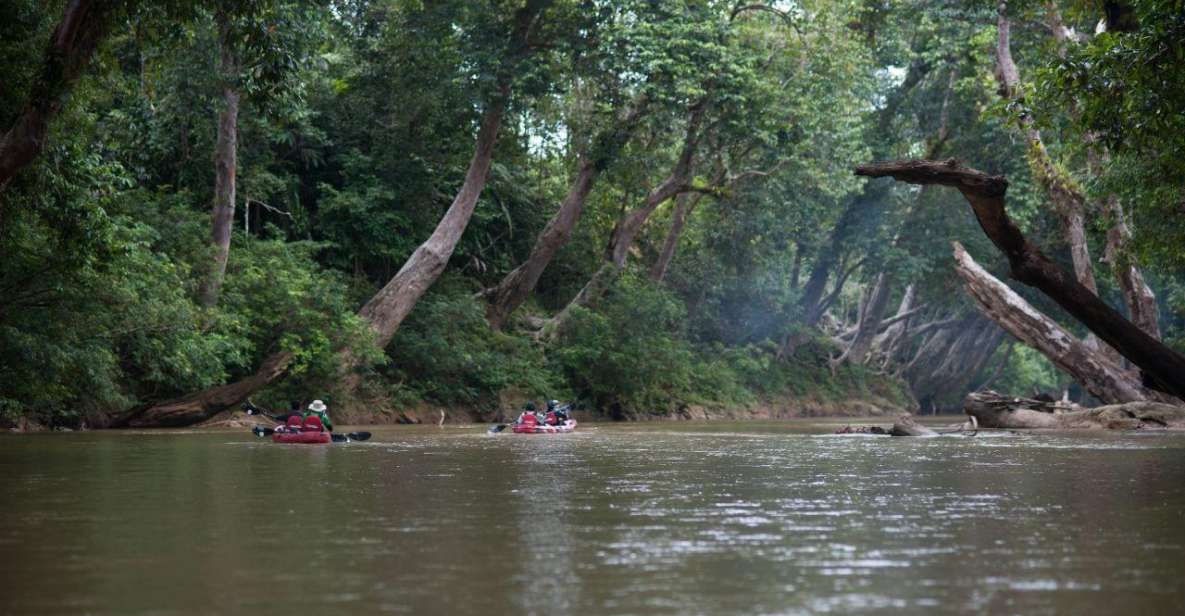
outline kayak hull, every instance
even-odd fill
[[[283,432],[277,431],[271,436],[274,443],[295,444],[326,444],[331,442],[332,438],[331,433],[324,431],[319,431]]]
[[[521,434],[556,434],[573,432],[577,424],[575,420],[570,419],[559,425],[534,424],[536,425],[520,424],[512,424],[512,429],[514,433]]]

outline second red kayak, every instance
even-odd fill
[[[539,423],[532,424],[528,423],[520,423],[510,424],[514,433],[523,434],[551,434],[572,432],[576,428],[577,422],[571,418],[558,425],[550,425]]]

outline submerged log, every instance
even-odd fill
[[[966,414],[976,419],[983,428],[1024,429],[1099,429],[1122,430],[1147,429],[1185,429],[1185,407],[1149,401],[1140,401],[1086,408],[1067,402],[1049,402],[1026,398],[1005,396],[992,391],[970,393],[964,404]]]
[[[893,425],[889,431],[890,436],[937,436],[937,432],[916,422],[911,415],[902,415]]]

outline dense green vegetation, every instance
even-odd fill
[[[1102,14],[1095,2],[1014,3],[1012,45],[1025,95],[1002,98],[996,81],[997,9],[994,3],[827,1],[748,3],[654,0],[522,2],[339,0],[310,3],[260,0],[252,2],[103,2],[106,29],[78,81],[48,89],[62,94],[42,152],[0,188],[0,416],[66,424],[120,414],[247,377],[277,351],[294,354],[283,375],[254,397],[263,402],[316,397],[378,413],[428,403],[492,412],[528,398],[573,398],[592,411],[621,419],[685,412],[688,407],[734,409],[871,399],[884,406],[948,408],[978,385],[1025,393],[1071,386],[1039,353],[1015,343],[974,309],[951,265],[950,241],[957,240],[1001,277],[1004,265],[957,192],[857,179],[851,167],[871,160],[951,156],[1009,180],[1009,208],[1033,242],[1071,269],[1070,248],[1049,197],[1050,172],[1036,163],[1025,130],[1040,129],[1056,178],[1086,196],[1086,242],[1094,256],[1099,296],[1122,308],[1125,292],[1110,268],[1137,264],[1158,299],[1161,335],[1170,345],[1185,349],[1185,89],[1185,12],[1172,0],[1131,1],[1139,27],[1090,35]],[[445,268],[386,344],[377,344],[365,306],[431,234],[466,180],[479,127],[504,107],[486,183]],[[68,3],[13,0],[0,27],[0,130],[8,130],[46,89],[46,46]],[[524,262],[585,169],[591,177],[579,221],[503,324],[490,317],[500,280]],[[1037,292],[1016,287],[1029,301],[1081,336],[1087,332]],[[228,247],[210,239],[220,201],[230,218]],[[229,212],[217,160],[231,151]],[[1113,251],[1108,238],[1122,219],[1132,234]],[[1045,26],[1055,17],[1075,31],[1068,41]],[[897,326],[881,322],[911,309],[916,315]],[[226,119],[238,140],[226,149]],[[225,274],[210,265],[223,250]]]

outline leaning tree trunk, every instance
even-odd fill
[[[683,193],[677,197],[675,207],[672,213],[672,220],[661,251],[652,266],[649,275],[650,279],[656,282],[663,282],[688,219],[703,196],[702,192],[692,196]]]
[[[218,17],[219,41],[223,107],[218,115],[217,134],[215,150],[215,186],[212,213],[211,242],[215,253],[199,292],[199,298],[202,305],[209,307],[216,305],[228,262],[232,233],[236,196],[238,116],[240,95],[234,85],[238,71],[238,63],[227,15],[220,11]]]
[[[284,374],[294,357],[293,353],[284,351],[273,354],[264,360],[255,374],[235,382],[219,386],[190,395],[146,408],[135,409],[113,420],[108,427],[177,427],[191,425],[210,418],[241,403],[254,393],[271,383]]]
[[[359,315],[368,322],[380,347],[386,346],[417,300],[443,271],[472,214],[479,195],[485,184],[491,162],[493,149],[509,97],[512,77],[508,58],[500,71],[498,92],[482,116],[473,154],[463,184],[433,234],[415,250],[392,280],[359,310]],[[278,352],[268,357],[257,372],[246,379],[144,409],[136,409],[113,422],[114,426],[192,425],[240,403],[250,395],[283,375],[294,356],[288,352]],[[510,43],[509,58],[517,59],[529,50],[527,40],[537,15],[550,4],[549,0],[531,0],[515,16],[515,31]],[[356,359],[347,352],[342,359],[344,371],[351,372]],[[343,389],[350,390],[358,384],[358,377],[348,373]]]
[[[589,194],[597,178],[617,157],[633,135],[648,106],[643,97],[633,104],[622,119],[599,133],[593,140],[590,155],[581,157],[576,175],[559,209],[538,237],[527,259],[503,278],[498,285],[482,292],[488,299],[486,317],[491,328],[498,330],[503,328],[508,317],[527,299],[554,256],[569,240],[576,224],[581,216]]]
[[[860,315],[853,341],[838,361],[858,364],[862,364],[866,361],[874,339],[887,309],[892,287],[892,274],[882,272],[877,276],[869,293],[869,298],[864,309]]]
[[[1107,403],[1121,403],[1153,398],[1154,394],[1142,386],[1132,374],[1109,360],[1106,356],[1088,347],[1035,308],[977,264],[960,244],[954,242],[954,253],[957,273],[964,281],[967,292],[986,315],[1022,342],[1040,352],[1059,368],[1077,380],[1094,396]]]
[[[627,212],[620,216],[611,232],[604,254],[604,262],[571,301],[545,325],[541,333],[544,338],[550,338],[559,333],[569,318],[574,307],[588,307],[594,304],[617,279],[624,268],[631,248],[637,235],[650,217],[663,203],[689,189],[694,158],[699,146],[701,125],[707,105],[706,99],[702,99],[691,107],[680,154],[667,178],[647,195],[643,205]]]
[[[892,322],[885,327],[884,331],[873,340],[873,347],[882,357],[881,367],[885,368],[897,358],[903,341],[909,328],[910,320],[916,313],[916,287],[913,283],[906,287]]]
[[[72,0],[65,8],[62,19],[51,36],[44,55],[44,63],[31,89],[29,97],[13,123],[0,139],[0,192],[4,189],[12,177],[36,158],[45,147],[50,121],[61,110],[70,91],[90,61],[99,42],[104,37],[116,7],[125,3],[114,0]]]
[[[924,161],[902,161],[859,166],[856,170],[857,175],[876,177],[890,176],[900,181],[918,184],[940,184],[958,188],[967,200],[985,233],[1009,260],[1013,278],[1039,289],[1140,369],[1150,387],[1185,399],[1185,356],[1166,346],[1126,319],[1051,260],[1026,239],[1007,213],[1004,201],[1008,183],[1002,176],[990,176],[974,169],[962,167],[952,159],[946,162]]]
[[[464,182],[447,211],[428,240],[419,246],[390,281],[360,309],[359,315],[367,321],[374,333],[377,346],[385,348],[402,322],[425,292],[444,270],[472,215],[481,192],[484,187],[492,159],[493,149],[503,117],[507,90],[499,98],[483,115],[474,153],[469,165]]]
[[[854,229],[866,212],[867,199],[863,195],[850,201],[829,235],[828,240],[820,249],[820,253],[815,260],[803,289],[799,304],[804,324],[814,328],[830,303],[825,301],[826,286],[832,272],[839,263],[839,257],[843,246],[849,239]],[[837,283],[837,288],[841,288],[843,284]]]

